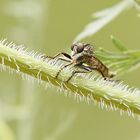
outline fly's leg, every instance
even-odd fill
[[[54,65],[60,60],[67,62],[71,62],[72,61],[64,58],[59,57],[61,58],[57,58],[57,61],[54,62]]]
[[[63,61],[70,62],[70,60],[72,59],[71,56],[68,54],[67,53],[61,52],[57,54],[54,56],[53,57],[49,56],[49,58],[54,59],[57,58],[57,61],[55,62],[55,65],[57,61],[59,61],[59,60],[63,60]],[[59,57],[61,55],[65,56],[66,58],[68,58],[69,60],[66,59],[64,58]],[[58,57],[58,58],[57,58]]]
[[[68,80],[66,81],[68,83],[72,78],[74,75],[78,73],[89,73],[89,72],[92,72],[94,70],[98,71],[99,73],[101,73],[101,74],[104,77],[104,80],[107,80],[107,81],[114,81],[117,82],[117,83],[120,82],[120,80],[111,80],[106,78],[100,70],[95,66],[94,67],[90,67],[91,66],[77,65],[78,67],[81,68],[82,70],[75,70],[72,72],[71,76],[68,78]],[[84,71],[83,71],[84,70]]]
[[[71,76],[68,78],[66,82],[68,83],[72,78],[75,74],[80,73],[88,73],[92,71],[93,70],[89,67],[83,65],[79,65],[78,67],[86,71],[79,70],[75,70],[73,71]]]
[[[102,71],[100,71],[95,65],[94,67],[86,66],[87,67],[92,70],[96,70],[97,71],[101,74],[105,81],[106,80],[107,81],[119,83],[121,81],[119,80],[115,80],[109,79],[104,75]],[[115,76],[115,74],[114,76],[113,74],[111,78]]]
[[[62,61],[66,61],[66,62],[72,62],[70,61],[72,59],[71,56],[68,54],[67,53],[61,52],[52,57],[52,56],[46,56],[46,55],[44,55],[42,57],[45,60],[46,58],[54,59],[57,58],[57,61],[62,60]],[[68,58],[68,59],[62,58],[58,56],[63,55],[64,57]],[[68,60],[68,59],[70,59]],[[57,57],[58,57],[58,58]],[[56,62],[55,63],[56,63]]]
[[[68,64],[67,64],[60,68],[60,69],[56,75],[55,77],[57,80],[57,78],[62,70],[67,67],[73,64],[72,62]]]
[[[41,57],[45,59],[46,58],[54,59],[61,55],[65,56],[67,58],[71,59],[71,56],[69,54],[62,52],[59,53],[54,56],[50,56],[44,55]]]
[[[56,59],[59,61],[60,60],[67,62],[71,62],[71,60],[63,59],[65,58],[60,58]]]
[[[53,59],[54,59],[60,56],[61,55],[62,55],[69,59],[72,59],[70,55],[66,53],[62,52],[59,53],[52,57],[50,56],[47,57]]]
[[[85,66],[83,67],[89,68],[89,69],[98,71],[102,76],[104,79],[105,80],[108,78],[106,77],[105,76],[101,70],[97,68],[99,67],[95,66],[91,66],[93,67],[89,66]]]
[[[64,58],[59,58],[58,57],[57,62],[60,60],[67,62],[71,62],[72,61]],[[55,62],[55,64],[56,64],[56,63]]]
[[[77,73],[88,73],[93,71],[94,70],[98,71],[100,74],[101,72],[101,74],[104,78],[106,81],[106,78],[100,70],[95,66],[93,67],[81,65],[77,65],[78,67],[86,71],[77,70],[73,71],[71,76],[70,76],[66,82],[69,82],[73,76]]]
[[[89,73],[91,71],[84,71],[76,70],[78,71],[73,71],[71,76],[68,78],[66,82],[68,83],[72,78],[75,74],[80,73]]]

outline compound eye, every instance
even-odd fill
[[[82,52],[84,48],[84,44],[82,43],[75,43],[71,46],[71,50],[77,53],[78,53]]]
[[[77,47],[77,53],[81,53],[83,51],[84,47],[84,45],[83,44],[79,44]]]

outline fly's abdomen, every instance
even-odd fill
[[[112,78],[114,76],[112,72],[110,72],[110,70],[101,62],[100,64],[99,62],[98,69],[103,76],[104,77]]]
[[[103,77],[112,78],[114,76],[104,64],[98,59],[94,57],[91,59],[90,65],[92,65],[92,67],[96,69],[99,73],[101,73]]]

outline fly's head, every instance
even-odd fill
[[[71,48],[72,52],[72,56],[75,56],[77,54],[88,55],[90,55],[88,56],[93,55],[93,49],[91,45],[90,44],[82,43],[75,43],[73,44],[72,44]]]

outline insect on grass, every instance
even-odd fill
[[[93,71],[94,70],[98,71],[104,78],[106,80],[107,78],[111,79],[110,78],[114,77],[114,74],[110,72],[109,68],[105,65],[96,57],[94,53],[93,48],[90,44],[82,43],[73,43],[71,47],[71,55],[68,54],[64,52],[61,52],[52,57],[49,56],[49,58],[60,60],[68,62],[69,63],[63,66],[62,66],[58,72],[55,77],[56,78],[58,77],[62,70],[69,66],[73,65],[74,67],[76,66],[81,69],[79,70],[74,70],[71,75],[67,80],[66,82],[69,82],[73,76],[77,73],[88,73]],[[62,55],[65,57],[60,57]]]

